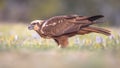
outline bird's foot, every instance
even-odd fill
[[[58,45],[58,48],[61,48],[61,45]]]

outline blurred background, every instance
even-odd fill
[[[120,21],[120,0],[0,0],[0,68],[120,68]],[[103,22],[103,23],[95,25],[97,26],[105,28],[111,31],[111,36],[107,36],[100,34],[94,33],[83,35],[75,36],[69,39],[69,46],[66,48],[62,49],[58,48],[57,44],[51,39],[44,39],[39,36],[35,31],[30,31],[27,29],[28,25],[32,21],[36,19],[47,19],[53,16],[60,15],[68,15],[71,14],[77,14],[85,16],[92,16],[101,14],[105,16],[105,17],[99,20]]]
[[[90,16],[99,14],[103,14],[105,17],[105,22],[106,20],[109,24],[110,25],[114,26],[118,26],[120,25],[119,21],[120,15],[120,0],[68,0],[70,1],[66,0],[0,0],[0,21],[11,22],[24,22],[26,23],[32,20],[37,19],[46,19],[53,16],[59,15],[63,15],[76,14]]]

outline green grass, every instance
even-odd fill
[[[44,49],[49,48],[47,49],[51,48],[49,49],[54,48],[52,49],[57,48],[57,44],[53,41],[55,40],[49,39],[44,39],[39,36],[35,31],[30,31],[27,29],[27,25],[19,24],[1,24],[0,27],[0,44],[1,49],[4,48],[31,48],[35,49],[33,48],[41,49],[46,48]],[[120,34],[115,31],[115,29],[110,28],[108,29],[112,31],[112,36],[107,36],[100,34],[94,33],[83,35],[75,36],[69,39],[69,44],[67,48],[65,49],[72,49],[76,50],[83,49],[88,49],[92,50],[96,49],[94,50],[99,49],[106,49],[119,48],[120,44],[119,46],[120,42]]]
[[[79,36],[75,36],[69,39],[69,43],[70,42],[68,47],[63,49],[57,47],[57,44],[51,39],[44,39],[39,37],[35,31],[29,31],[26,24],[0,24],[0,68],[41,68],[82,68],[119,68],[120,66],[120,36],[119,29],[111,28],[107,28],[112,31],[112,36],[108,36],[110,37],[101,34],[93,33]]]

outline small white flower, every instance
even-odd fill
[[[75,38],[74,43],[76,44],[80,44],[80,39],[79,38]]]
[[[86,39],[83,39],[82,43],[85,44]]]
[[[109,38],[110,39],[114,39],[114,35],[110,35]]]
[[[18,40],[18,35],[15,35],[14,38],[16,40]]]
[[[32,36],[32,37],[36,39],[40,39],[40,37],[37,33],[33,33]]]
[[[102,43],[103,42],[103,38],[98,36],[96,38],[96,43]]]

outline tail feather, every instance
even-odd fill
[[[81,29],[87,31],[91,32],[100,33],[108,36],[111,35],[110,31],[102,28],[94,27],[85,27],[87,28],[83,28]]]
[[[103,15],[97,15],[95,16],[89,17],[88,20],[93,21],[98,19],[104,17]]]

